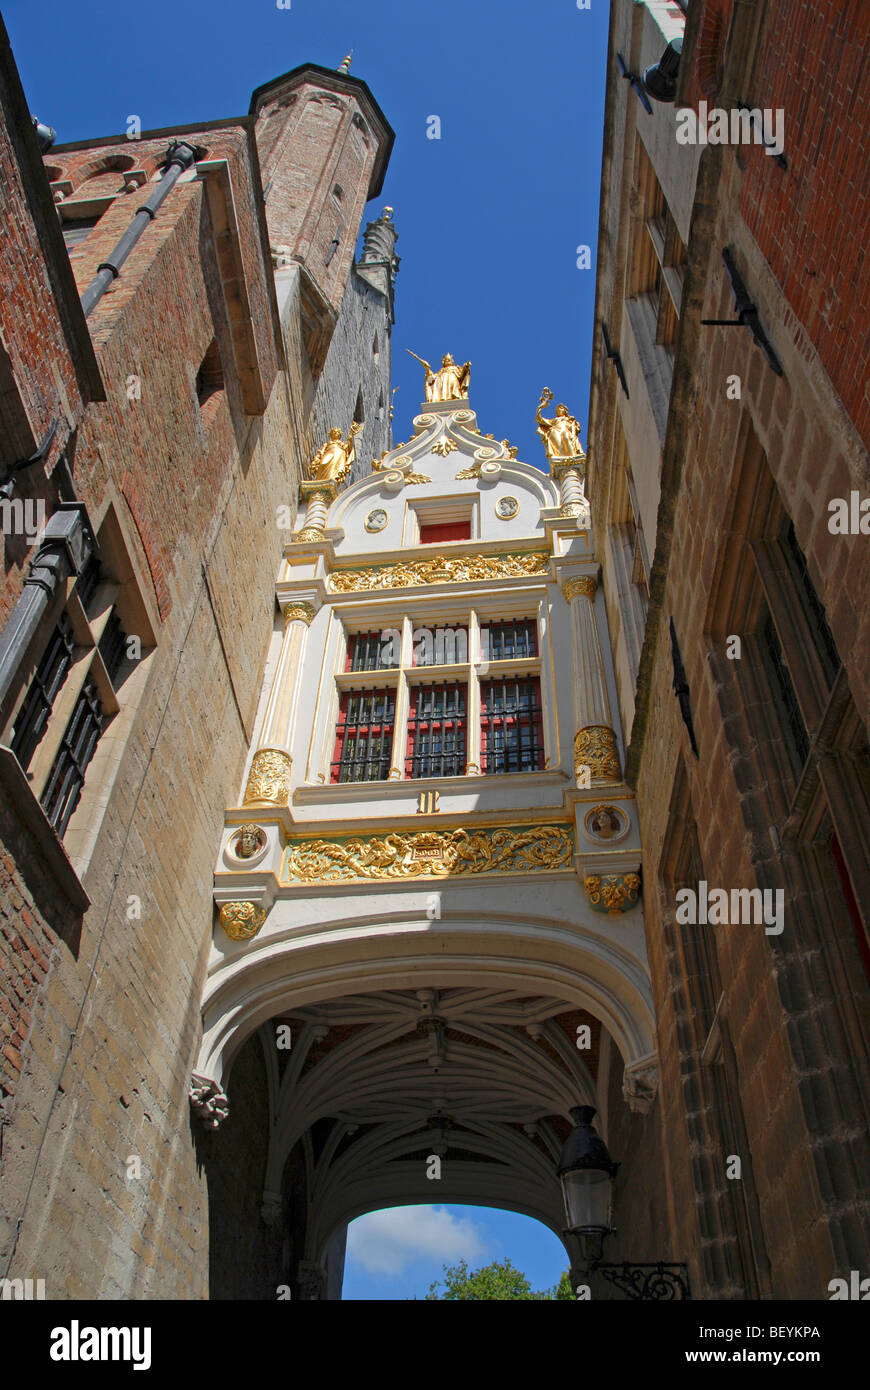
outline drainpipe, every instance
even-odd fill
[[[69,578],[78,576],[93,551],[95,542],[83,502],[62,503],[49,520],[42,534],[41,542],[32,560],[30,573],[23,586],[22,591],[0,635],[0,710],[17,675],[42,618],[58,590]]]
[[[121,267],[183,172],[192,167],[202,153],[197,147],[181,142],[173,142],[168,148],[163,176],[149,198],[137,211],[124,235],[115,246],[108,259],[100,264],[97,274],[80,298],[85,317],[89,316],[108,288],[120,274]]]

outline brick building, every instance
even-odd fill
[[[825,1299],[830,1279],[867,1269],[868,983],[870,904],[870,769],[867,740],[870,554],[858,507],[870,492],[866,371],[868,328],[867,10],[858,3],[619,2],[611,16],[588,470],[631,784],[637,791],[643,848],[645,920],[657,1022],[660,1087],[657,1119],[667,1175],[669,1238],[690,1266],[694,1296]],[[761,922],[730,897],[739,888],[783,893],[781,922]],[[729,910],[718,922],[690,915],[687,887],[700,907],[701,883],[729,892]],[[723,110],[730,139],[681,143],[677,134],[712,118]],[[674,40],[682,44],[675,89],[661,83],[676,56]],[[738,114],[758,107],[769,149],[758,143],[759,123]]]
[[[248,116],[52,148],[42,159],[4,29],[0,77],[3,296],[0,304],[4,585],[0,594],[0,778],[0,1094],[2,1126],[0,1273],[45,1278],[49,1297],[201,1297],[209,1283],[204,1182],[189,1127],[188,1099],[212,898],[212,871],[225,809],[245,762],[275,611],[274,572],[295,513],[299,477],[329,428],[359,422],[358,448],[376,456],[391,444],[388,412],[395,232],[389,213],[369,223],[359,264],[353,256],[367,201],[380,190],[393,136],[366,84],[347,74],[305,65],[255,91]],[[163,196],[123,263],[118,246],[139,206]],[[35,523],[39,502],[49,525],[40,541]],[[144,1176],[127,1182],[128,1155]]]

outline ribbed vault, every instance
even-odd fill
[[[572,1105],[595,1102],[600,1022],[568,1000],[504,989],[423,987],[356,994],[319,1002],[273,1018],[259,1029],[269,1073],[271,1132],[264,1195],[265,1209],[279,1211],[283,1166],[298,1143],[305,1155],[309,1201],[305,1257],[319,1262],[333,1234],[357,1216],[385,1206],[433,1202],[467,1203],[508,1208],[534,1217],[558,1232],[562,1223],[555,1165]],[[277,1048],[278,1028],[289,1028],[290,1050]]]

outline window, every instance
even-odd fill
[[[770,612],[764,603],[758,629],[778,703],[781,722],[785,730],[796,777],[798,776],[809,754],[810,740],[801,712],[798,698]]]
[[[466,764],[466,734],[467,686],[459,683],[443,683],[438,685],[416,686],[411,688],[410,694],[405,775],[410,778],[457,776],[464,775]]]
[[[535,771],[544,767],[544,754],[542,713],[539,678],[523,678],[482,681],[480,689],[481,727],[481,773],[492,774]]]
[[[546,766],[539,635],[536,617],[491,617],[472,611],[459,620],[431,621],[406,616],[397,620],[398,627],[349,634],[341,671],[335,675],[337,721],[329,776],[332,783],[534,772]],[[361,672],[371,673],[363,685]]]
[[[119,763],[118,748],[131,726],[147,676],[153,636],[116,518],[111,508],[98,534],[96,550],[73,585],[59,614],[47,631],[44,647],[31,674],[22,672],[22,688],[9,721],[6,738],[51,823],[80,872],[89,861]],[[114,733],[107,750],[100,740],[111,725]]]
[[[224,379],[221,360],[217,340],[213,339],[201,363],[196,376],[195,387],[198,403],[204,417],[210,417],[216,407],[219,396],[224,391]]]
[[[341,701],[332,771],[332,781],[338,783],[386,780],[389,774],[395,712],[395,693],[392,689],[362,690],[344,692]]]
[[[537,625],[533,620],[492,621],[481,628],[481,649],[483,659],[494,661],[533,658],[537,656]]]
[[[429,524],[421,523],[419,540],[422,545],[434,544],[471,539],[471,522],[470,517],[464,520],[442,523]]]
[[[346,667],[348,672],[368,671],[393,668],[398,665],[397,634],[387,630],[382,631],[354,634],[349,637]]]
[[[437,625],[435,626],[421,626],[414,629],[412,644],[412,660],[414,666],[434,666],[464,664],[468,662],[468,636],[467,627]]]

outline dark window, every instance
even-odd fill
[[[81,243],[100,220],[97,215],[83,218],[64,221],[62,228],[64,242],[68,250]]]
[[[355,634],[349,637],[346,670],[353,672],[395,668],[398,664],[397,633],[385,631]]]
[[[62,612],[38,666],[15,722],[11,744],[11,748],[23,768],[27,768],[48,724],[54,701],[66,678],[71,664],[74,643],[72,628],[66,614]]]
[[[42,799],[42,803],[48,817],[60,837],[64,835],[69,821],[79,801],[87,767],[92,758],[105,721],[105,715],[95,684],[87,682],[80,693],[50,773]]]
[[[497,680],[482,682],[480,687],[481,709],[481,772],[487,774],[533,771],[544,767],[543,729],[539,679],[535,677]]]
[[[768,610],[763,610],[763,618],[759,630],[763,646],[766,653],[787,736],[787,741],[793,756],[796,774],[805,764],[809,751],[809,737],[801,714],[796,692],[782,650],[771,615]]]
[[[537,656],[537,623],[533,620],[521,620],[517,621],[500,621],[489,623],[481,628],[481,646],[483,659],[493,661],[532,658]]]
[[[785,551],[793,576],[800,592],[819,658],[828,686],[832,686],[841,665],[841,661],[837,647],[826,617],[826,611],[811,580],[804,554],[797,541],[793,523],[789,520],[784,530],[782,538]]]
[[[421,627],[413,632],[413,664],[417,666],[448,665],[465,664],[468,660],[468,641],[467,628],[463,626],[448,626],[440,625],[433,628]]]
[[[466,685],[457,683],[445,683],[437,685],[411,687],[405,776],[409,778],[460,776],[465,774],[466,752]]]
[[[386,780],[389,775],[395,707],[395,692],[391,689],[346,692],[342,695],[331,778],[333,783],[342,783]]]
[[[113,609],[99,642],[98,648],[113,687],[117,689],[117,679],[125,657],[126,636],[117,613]]]
[[[464,520],[437,524],[420,524],[420,544],[438,544],[446,542],[471,539],[471,523],[470,517]]]

